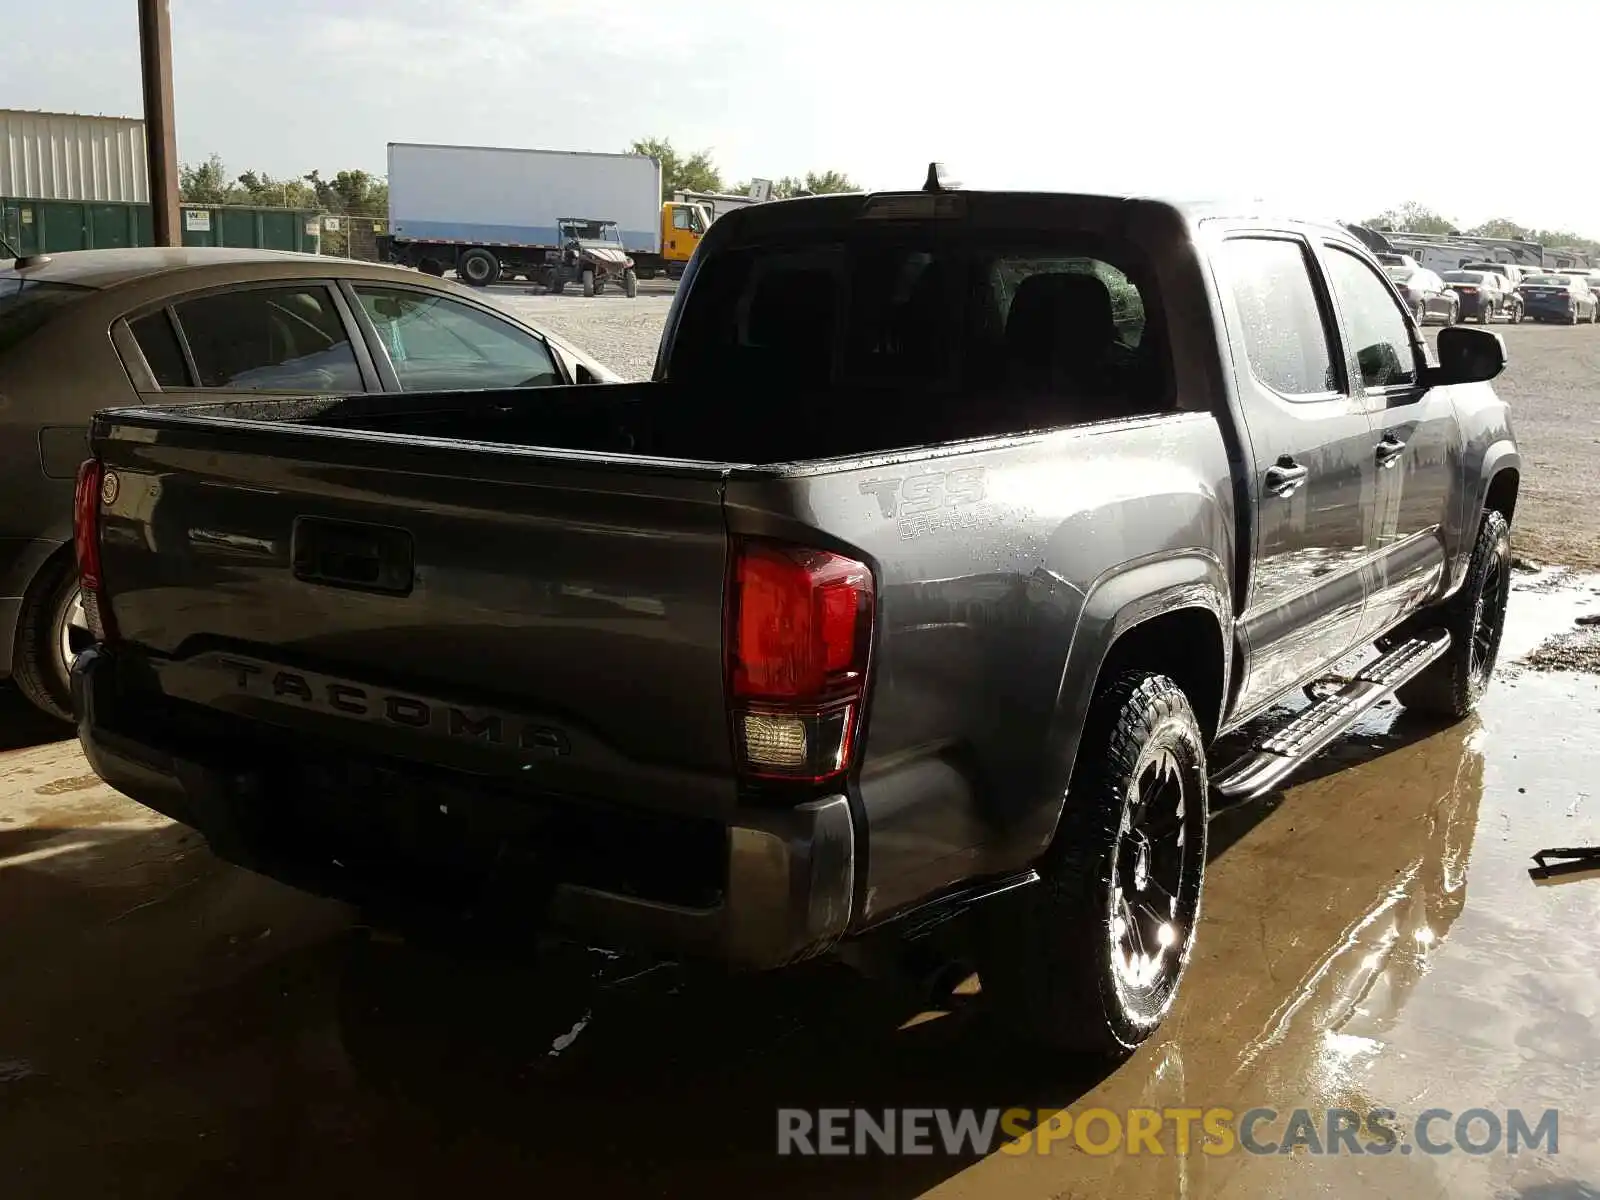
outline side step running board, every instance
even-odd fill
[[[1419,674],[1448,650],[1451,639],[1447,629],[1431,629],[1394,647],[1350,677],[1340,688],[1299,713],[1291,722],[1262,739],[1254,749],[1226,768],[1212,783],[1213,789],[1228,800],[1246,800],[1267,793],[1352,726],[1363,715],[1393,691]]]

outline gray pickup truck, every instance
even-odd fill
[[[650,383],[336,399],[279,398],[100,413],[77,489],[77,541],[86,609],[99,639],[73,670],[79,737],[96,772],[126,794],[203,832],[221,856],[318,891],[494,911],[530,928],[758,969],[905,934],[972,905],[985,998],[1049,1046],[1119,1054],[1142,1042],[1170,1010],[1197,930],[1211,804],[1267,792],[1385,696],[1451,718],[1472,709],[1493,671],[1509,584],[1509,534],[1521,469],[1506,410],[1489,385],[1506,356],[1491,330],[1444,328],[1431,351],[1381,268],[1343,228],[1152,200],[950,190],[934,171],[922,191],[805,199],[745,208],[716,222],[682,280]],[[1217,739],[1306,691],[1315,702],[1269,727],[1237,762],[1208,761]]]

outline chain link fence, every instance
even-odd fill
[[[388,232],[388,220],[382,217],[324,213],[321,217],[320,252],[325,255],[375,261],[379,259],[377,239]]]

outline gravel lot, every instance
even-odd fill
[[[1600,421],[1600,325],[1566,327],[1527,323],[1496,326],[1508,345],[1509,368],[1495,386],[1511,405],[1524,460],[1524,476],[1515,532],[1518,553],[1532,560],[1600,570]],[[553,297],[530,289],[496,288],[496,299],[510,309],[561,334],[631,380],[647,378],[652,371],[658,338],[672,295],[670,283],[641,284],[641,295],[633,302],[621,297]],[[1438,327],[1428,327],[1432,339]]]

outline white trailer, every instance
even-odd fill
[[[383,245],[388,258],[438,275],[453,268],[464,281],[479,286],[519,275],[560,288],[562,264],[575,268],[580,254],[591,271],[598,265],[603,283],[609,263],[627,257],[649,272],[661,267],[661,169],[657,160],[641,155],[405,143],[388,144],[390,232]]]

